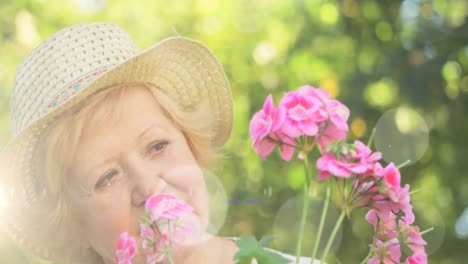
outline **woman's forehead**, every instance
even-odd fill
[[[92,121],[85,125],[80,141],[77,152],[78,158],[89,157],[96,159],[110,153],[119,151],[123,149],[132,148],[140,144],[149,137],[166,135],[172,132],[175,128],[167,117],[166,117],[158,103],[150,92],[146,89],[133,89],[129,87],[129,91],[119,97],[119,102],[108,105],[105,103],[96,110]],[[113,106],[109,109],[104,109],[109,106]]]
[[[111,96],[107,97],[100,103],[95,105],[94,109],[90,109],[89,119],[84,126],[83,137],[94,137],[100,134],[116,134],[120,129],[128,132],[139,133],[154,123],[162,129],[169,125],[168,119],[164,114],[161,107],[150,91],[146,87],[136,86],[126,88],[116,96]]]

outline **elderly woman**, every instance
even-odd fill
[[[233,256],[238,249],[232,239],[210,236],[206,232],[209,219],[209,199],[202,168],[210,167],[219,157],[217,150],[228,140],[232,125],[232,97],[229,82],[220,63],[208,48],[198,41],[180,37],[168,38],[143,51],[139,51],[127,33],[117,25],[106,23],[84,23],[60,30],[34,49],[17,70],[11,102],[11,129],[14,137],[2,151],[1,181],[7,195],[7,205],[3,228],[21,248],[30,253],[52,261],[71,263],[115,263],[114,250],[120,234],[125,231],[137,238],[139,233],[139,220],[143,214],[145,202],[153,193],[166,193],[174,195],[193,207],[193,213],[189,216],[201,231],[193,244],[174,247],[172,252],[175,263],[233,263]],[[145,257],[139,253],[132,263],[145,263]]]

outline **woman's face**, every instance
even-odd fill
[[[103,120],[101,124],[91,127],[86,127],[80,141],[72,171],[72,182],[85,186],[90,192],[85,195],[75,194],[72,202],[74,214],[85,239],[109,264],[114,262],[114,249],[120,233],[126,231],[132,236],[139,237],[139,219],[143,215],[145,202],[152,194],[161,192],[173,194],[190,204],[194,209],[194,213],[190,217],[198,223],[203,233],[207,225],[208,217],[208,199],[203,174],[192,153],[182,132],[167,118],[149,90],[141,86],[127,87],[115,112],[119,115],[118,121]],[[136,240],[140,246],[141,240]]]

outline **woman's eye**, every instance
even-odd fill
[[[154,152],[158,153],[164,150],[169,143],[168,141],[159,141],[149,146],[150,150],[150,151],[154,151]]]
[[[104,187],[108,186],[112,183],[112,179],[116,177],[114,176],[118,173],[117,172],[116,170],[112,170],[107,172],[96,182],[95,187],[95,189],[100,189]]]

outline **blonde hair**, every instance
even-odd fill
[[[191,150],[196,160],[201,167],[212,168],[215,162],[221,157],[217,150],[212,144],[212,121],[207,116],[210,110],[207,102],[203,103],[194,111],[184,111],[158,87],[147,83],[125,83],[104,88],[95,93],[78,105],[68,111],[50,125],[47,130],[42,136],[36,155],[43,160],[36,163],[36,164],[48,193],[51,203],[51,211],[50,220],[44,225],[50,225],[57,235],[57,240],[50,245],[53,251],[62,252],[64,256],[58,256],[60,261],[66,259],[75,263],[90,261],[96,262],[98,258],[96,252],[84,253],[82,249],[83,242],[79,240],[80,236],[72,216],[71,205],[69,201],[69,189],[67,185],[67,180],[81,136],[87,127],[92,127],[103,120],[117,122],[120,113],[116,113],[116,106],[127,90],[136,85],[143,86],[150,90],[161,107],[164,113],[184,135]],[[72,246],[71,241],[75,242]]]

